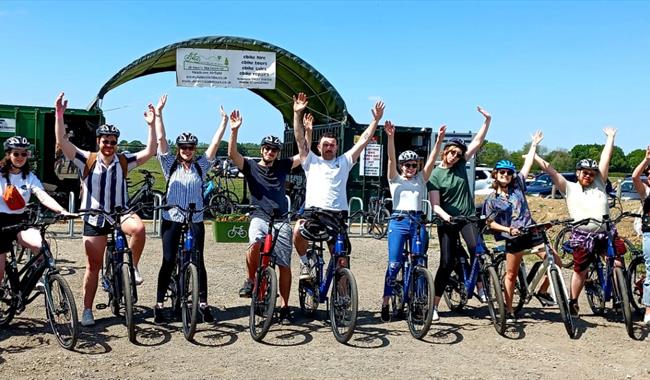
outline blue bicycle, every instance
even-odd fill
[[[317,309],[319,304],[328,301],[327,293],[331,284],[333,283],[328,305],[330,321],[333,333],[337,341],[344,344],[351,338],[356,324],[358,308],[358,294],[356,280],[349,267],[349,257],[351,247],[347,233],[346,216],[344,212],[314,208],[306,210],[307,219],[300,230],[301,235],[311,243],[307,252],[307,256],[312,268],[312,275],[310,279],[304,279],[299,281],[299,296],[301,311],[307,315],[312,315]],[[325,241],[331,241],[334,235],[334,248],[324,276],[323,274],[324,263],[323,254]]]
[[[467,261],[467,257],[459,239],[456,244],[456,248],[459,254],[455,256],[457,261],[451,274],[443,295],[446,303],[450,310],[459,311],[466,305],[467,301],[478,294],[475,289],[478,282],[482,283],[491,319],[496,330],[501,335],[505,332],[506,318],[504,298],[497,273],[494,265],[491,251],[486,246],[483,239],[483,234],[487,228],[485,216],[478,217],[454,216],[448,224],[457,225],[474,224],[479,231],[476,249],[471,260],[471,266]]]
[[[413,246],[410,239],[407,239],[403,253],[402,265],[395,281],[392,285],[391,305],[395,316],[402,316],[405,305],[408,305],[407,312],[407,321],[410,333],[417,339],[422,339],[428,332],[432,323],[434,294],[434,277],[427,267],[428,257],[422,246],[420,235],[422,228],[426,228],[426,222],[423,215],[412,214],[393,215],[389,219],[403,220],[405,218],[410,218],[411,222],[416,224],[416,231]]]

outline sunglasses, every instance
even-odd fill
[[[500,170],[499,169],[498,174],[502,175],[513,176],[513,171],[507,170]]]
[[[454,157],[461,157],[463,153],[462,152],[461,150],[451,150],[446,153],[452,155]]]
[[[418,167],[417,163],[406,163],[402,165],[406,168],[415,169]]]
[[[183,150],[191,150],[191,151],[195,150],[195,146],[191,145],[182,145],[178,147],[180,148],[178,149]]]
[[[596,172],[594,171],[588,171],[585,170],[581,171],[582,176],[594,177],[596,176]]]
[[[118,142],[115,140],[101,140],[102,145],[113,146],[117,145]]]
[[[14,157],[27,157],[28,155],[28,153],[26,152],[13,152],[10,154]]]
[[[274,152],[278,152],[279,150],[278,148],[267,146],[263,146],[262,148],[267,151]]]

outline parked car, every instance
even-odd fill
[[[542,197],[546,198],[551,196],[552,189],[553,187],[553,183],[549,175],[545,173],[541,173],[536,176],[534,181],[527,185],[526,194],[530,196]],[[567,179],[565,180],[572,182],[576,182],[577,178],[575,172],[566,172],[561,174]],[[556,191],[555,196],[556,199],[560,199],[563,198],[563,194],[559,191]]]
[[[493,178],[492,180],[491,174],[492,168],[486,167],[476,167],[475,170],[475,195],[488,195],[493,191],[492,186]]]
[[[618,188],[620,188],[620,200],[639,200],[640,197],[636,190],[632,181],[631,177],[626,177],[620,184],[619,182]],[[618,189],[614,190],[612,189],[609,193],[611,197],[616,197],[618,194]],[[641,178],[644,183],[646,182],[646,176],[642,176]]]

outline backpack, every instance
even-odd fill
[[[168,194],[170,180],[173,174],[178,168],[179,163],[176,159],[171,166],[169,174],[164,193],[165,200],[166,200],[167,192]],[[201,180],[203,179],[202,174],[202,170],[196,159],[193,163],[193,164]]]
[[[90,173],[94,168],[97,158],[97,152],[91,152],[86,162],[82,175],[81,179],[84,180]],[[127,158],[124,154],[118,153],[117,156],[118,156],[119,164],[122,170],[123,178],[126,179],[128,171],[128,162]]]

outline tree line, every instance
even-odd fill
[[[260,149],[260,145],[255,143],[237,143],[238,150],[243,156],[255,157],[259,156]],[[126,141],[128,140],[121,140],[118,145],[119,151],[126,151],[135,152],[145,148],[145,144],[138,140]],[[226,141],[221,141],[217,151],[216,156],[227,156],[228,142]],[[196,149],[200,152],[204,152],[210,144],[207,143],[199,142]],[[174,155],[176,152],[176,144],[175,140],[168,139],[168,143],[171,151]]]

